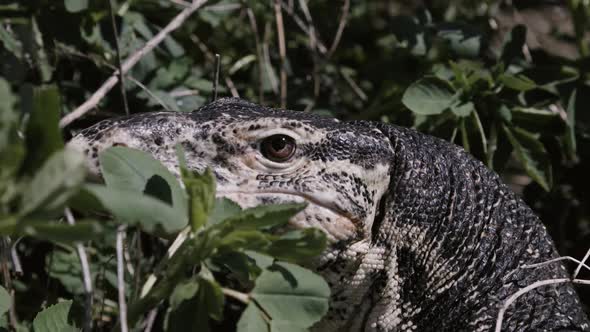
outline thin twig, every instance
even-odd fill
[[[196,43],[203,54],[204,54],[208,61],[213,62],[215,62],[215,56],[205,44],[195,35],[191,35],[191,40]],[[225,79],[226,84],[228,88],[234,97],[239,97],[239,95],[236,89],[235,90],[235,85],[229,76],[226,76]],[[192,95],[197,94],[198,94],[198,90],[184,90],[187,91],[196,91],[196,93],[192,93]]]
[[[9,320],[12,330],[16,330],[18,324],[18,320],[15,307],[15,292],[12,285],[12,281],[10,273],[8,264],[10,247],[9,246],[6,237],[2,237],[1,241],[1,261],[0,263],[4,281],[4,286],[6,290],[10,295],[9,316]]]
[[[113,70],[114,73],[118,68],[111,64],[97,57],[92,56],[84,54],[78,51],[63,45],[57,44],[58,48],[62,49],[65,55],[70,56],[74,56],[89,60],[95,64],[99,70],[103,66]],[[147,87],[128,73],[125,76],[128,80],[135,84],[144,91],[167,111],[172,111],[164,102]],[[173,92],[169,94],[172,95]]]
[[[182,25],[182,23],[198,9],[208,1],[206,0],[194,0],[190,7],[188,7],[183,10],[163,29],[140,49],[131,55],[122,65],[123,74],[125,74],[146,54],[154,49],[158,45],[173,31]],[[72,122],[85,114],[97,105],[114,86],[118,81],[118,73],[115,73],[85,102],[73,111],[65,116],[60,121],[60,127],[62,128],[68,125]]]
[[[85,316],[83,330],[86,332],[92,331],[92,322],[93,292],[92,278],[90,270],[87,256],[86,251],[84,247],[81,243],[76,243],[76,248],[79,259],[81,264],[83,281],[84,289],[86,298],[85,309]],[[75,226],[75,220],[73,215],[70,209],[66,207],[64,212],[68,225]]]
[[[214,92],[213,101],[217,100],[218,92],[218,88],[219,78],[221,59],[220,61],[220,56],[219,54],[215,54],[215,63],[214,82],[213,88]]]
[[[310,34],[310,28],[306,26],[302,19],[294,13],[292,6],[289,6],[280,1],[282,7],[285,11],[293,20],[300,29],[307,34]],[[318,35],[317,36],[317,31],[314,31],[314,37],[316,41],[317,49],[321,54],[325,55],[328,51],[325,45],[321,41]]]
[[[330,58],[333,54],[337,48],[342,36],[344,29],[346,25],[349,12],[350,4],[350,0],[344,0],[343,6],[342,9],[342,14],[340,18],[339,24],[333,41],[327,54],[327,57]]]
[[[590,247],[581,261],[579,262],[577,267],[574,273],[572,278],[576,279],[578,275],[583,266],[584,267],[588,268],[585,264],[585,263],[588,259],[590,256]]]
[[[353,91],[362,101],[366,101],[368,98],[367,96],[362,90],[351,77],[350,77],[342,70],[340,70],[341,75],[342,75]]]
[[[144,332],[151,332],[152,329],[155,322],[155,318],[156,318],[158,311],[158,307],[151,309],[147,316],[146,321]]]
[[[320,82],[318,66],[317,46],[316,45],[317,43],[315,31],[316,30],[313,21],[310,11],[305,0],[299,0],[300,6],[308,23],[309,27],[309,37],[311,53],[313,64],[313,98],[312,102],[307,105],[305,109],[306,112],[311,110],[314,107],[320,91]]]
[[[590,285],[590,280],[575,279],[563,278],[558,279],[551,279],[538,281],[532,284],[521,289],[514,294],[509,297],[504,303],[498,314],[495,328],[495,332],[500,332],[501,330],[503,319],[506,311],[510,305],[516,301],[519,297],[528,292],[536,288],[544,286],[563,283],[570,282],[580,284]]]
[[[222,288],[222,291],[224,295],[231,297],[247,305],[250,301],[250,297],[248,294],[227,288]]]
[[[285,34],[283,21],[282,12],[279,0],[274,0],[274,7],[277,30],[279,49],[279,53],[281,61],[280,76],[280,102],[281,108],[286,108],[287,104],[287,83],[286,60],[286,55]]]
[[[264,57],[259,35],[259,33],[255,16],[251,8],[247,8],[246,12],[249,19],[250,25],[253,33],[255,37],[256,50],[257,54],[258,65],[259,83],[259,98],[258,102],[263,105],[264,101],[263,80],[264,72]]]
[[[108,4],[111,20],[115,45],[116,54],[117,60],[117,64],[119,76],[119,83],[124,106],[125,113],[128,117],[130,114],[127,98],[125,86],[125,75],[122,68],[122,60],[119,42],[119,38],[116,24],[115,15],[112,3],[112,0],[108,0]]]
[[[17,250],[17,246],[20,241],[22,237],[19,238],[13,243],[12,244],[9,237],[7,237],[8,243],[10,247],[11,257],[12,264],[14,272],[19,276],[23,276],[23,271],[22,266]]]
[[[233,82],[229,77],[225,77],[225,80],[226,84],[228,87],[233,98],[234,97],[238,98],[240,97],[238,92]]]
[[[123,248],[126,229],[126,225],[120,225],[117,230],[116,242],[117,268],[117,281],[118,291],[119,313],[120,326],[121,332],[128,332],[127,309],[125,294],[125,281],[124,258]]]

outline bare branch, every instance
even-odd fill
[[[311,110],[315,105],[317,97],[318,98],[320,90],[320,82],[318,66],[317,45],[316,35],[315,31],[316,31],[310,11],[305,0],[299,0],[300,6],[308,23],[309,27],[309,39],[310,43],[311,55],[313,63],[313,98],[312,102],[307,105],[305,109],[306,112]]]
[[[8,243],[10,245],[11,259],[13,267],[14,272],[18,275],[16,276],[22,276],[23,272],[22,266],[17,250],[17,246],[20,241],[22,237],[17,239],[14,243],[11,243],[11,241],[9,237],[7,237]]]
[[[257,24],[255,16],[253,12],[249,7],[246,11],[249,19],[250,24],[252,31],[255,36],[255,40],[257,56],[258,63],[259,85],[259,103],[262,104],[264,103],[263,79],[264,73],[264,57],[259,35]]]
[[[127,309],[125,293],[125,280],[124,257],[124,242],[126,230],[126,225],[120,225],[117,230],[116,242],[117,268],[117,278],[119,310],[119,316],[121,332],[128,332]]]
[[[148,314],[146,321],[144,332],[151,332],[152,329],[158,312],[158,308],[153,308]]]
[[[226,84],[228,87],[233,98],[234,97],[238,98],[240,97],[238,92],[233,82],[229,77],[225,77],[225,80]]]
[[[310,27],[307,27],[301,18],[294,13],[292,6],[287,5],[282,1],[280,1],[282,7],[289,16],[293,19],[296,24],[301,30],[307,34],[310,34]],[[318,35],[317,36],[317,31],[313,31],[316,42],[317,48],[320,53],[325,55],[328,51],[325,45],[321,41]]]
[[[217,100],[218,90],[219,77],[221,60],[220,61],[220,56],[219,54],[215,54],[215,67],[213,87],[214,93],[213,99],[214,101]]]
[[[224,295],[231,297],[247,305],[250,301],[250,297],[248,294],[233,290],[234,289],[222,288],[222,291]]]
[[[140,49],[131,55],[122,65],[123,74],[125,74],[146,54],[154,49],[158,45],[173,31],[180,27],[185,20],[198,9],[208,0],[194,0],[190,7],[184,9],[163,29]],[[60,121],[60,127],[62,128],[68,125],[72,122],[85,114],[91,109],[95,107],[114,86],[118,81],[118,72],[110,77],[89,99],[73,111],[65,116]]]
[[[115,15],[112,3],[112,0],[108,0],[108,4],[111,20],[116,53],[118,70],[119,76],[120,88],[124,106],[125,113],[128,117],[130,114],[127,98],[125,86],[125,75],[123,72],[122,65],[121,50],[120,52],[119,38],[115,19]]]
[[[83,331],[87,332],[92,331],[92,322],[93,292],[92,278],[89,266],[87,255],[84,246],[80,243],[76,243],[76,248],[79,259],[81,264],[83,281],[84,289],[86,298],[85,309],[85,315]],[[67,206],[64,211],[67,223],[72,226],[75,225],[75,220],[73,215],[70,209]]]
[[[583,261],[579,262],[577,267],[573,275],[574,280],[578,275],[582,267],[584,267],[588,268],[589,267],[585,265],[585,263],[588,259],[590,256],[590,248],[589,248],[582,260]]]
[[[344,0],[343,6],[342,8],[342,12],[336,34],[333,41],[331,46],[327,54],[327,57],[330,58],[333,54],[338,46],[339,43],[341,39],[344,29],[346,25],[349,12],[350,4],[350,0]]]
[[[275,0],[274,5],[275,16],[276,20],[277,30],[279,49],[279,53],[281,61],[280,76],[280,92],[281,108],[286,108],[287,104],[287,83],[286,60],[286,51],[285,36],[282,12],[279,0]]]
[[[369,98],[367,96],[362,90],[350,76],[342,70],[340,70],[340,72],[342,76],[356,95],[363,101],[365,101]]]

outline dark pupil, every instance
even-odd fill
[[[286,146],[287,145],[287,141],[286,137],[281,136],[276,138],[271,141],[271,146],[274,151],[279,151],[283,150]]]

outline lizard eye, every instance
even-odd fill
[[[268,159],[275,162],[286,162],[292,157],[296,150],[296,144],[294,139],[288,136],[280,134],[275,135],[263,139],[260,145],[260,149],[263,156]]]

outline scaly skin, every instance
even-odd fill
[[[318,227],[328,235],[329,247],[314,265],[330,284],[332,292],[329,314],[312,329],[320,331],[492,331],[500,308],[509,296],[538,280],[570,277],[560,262],[528,270],[517,268],[522,265],[542,262],[559,256],[543,225],[523,201],[502,184],[498,176],[455,145],[405,128],[370,122],[341,122],[304,113],[271,109],[237,99],[222,99],[191,113],[154,113],[104,121],[83,131],[68,144],[87,153],[89,169],[99,174],[98,155],[103,149],[119,144],[149,152],[173,172],[179,173],[174,148],[178,143],[184,147],[189,167],[197,172],[211,167],[218,180],[218,195],[230,198],[245,207],[261,204],[307,201],[310,205],[290,222],[293,227]],[[519,298],[506,313],[502,331],[564,330],[590,331],[588,320],[571,285],[566,283],[534,289]],[[260,153],[260,141],[275,134],[287,135],[296,141],[296,153],[287,162],[273,162]]]

